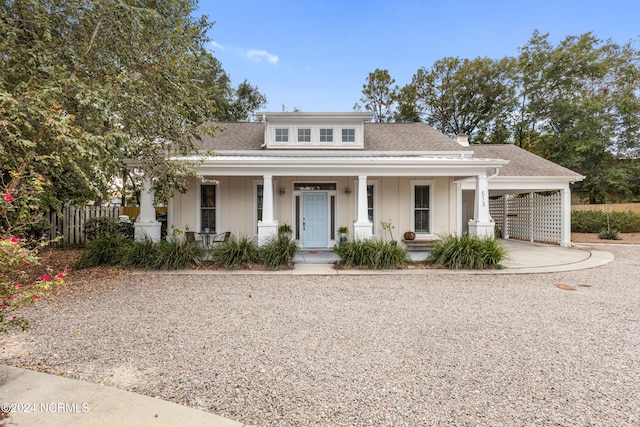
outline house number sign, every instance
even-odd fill
[[[484,207],[486,206],[485,197],[485,191],[481,191],[481,206]]]

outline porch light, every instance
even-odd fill
[[[351,188],[350,187],[346,187],[345,190],[345,194],[348,196],[350,196],[352,192]]]
[[[286,189],[284,187],[280,187],[279,189],[279,193],[282,197],[283,196],[286,194]]]

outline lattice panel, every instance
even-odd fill
[[[490,214],[503,234],[511,238],[544,242],[560,243],[562,227],[562,201],[560,191],[549,195],[543,195],[538,193],[521,195],[509,195],[490,201]],[[507,197],[506,219],[504,209],[504,197]]]

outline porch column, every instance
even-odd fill
[[[484,237],[493,237],[494,233],[495,225],[489,214],[488,181],[486,173],[476,176],[475,202],[474,205],[474,219],[469,221],[469,234]]]
[[[571,247],[571,192],[569,186],[560,190],[561,196],[561,240],[560,245],[563,247]]]
[[[354,235],[356,240],[363,240],[371,238],[373,233],[372,230],[372,224],[368,218],[367,191],[367,176],[358,176],[358,189],[357,212],[357,219],[354,225]]]
[[[147,238],[154,242],[159,242],[161,239],[161,223],[156,221],[154,203],[154,192],[151,180],[150,178],[145,176],[143,180],[142,188],[140,194],[140,212],[134,224],[134,236],[136,241],[142,241]]]
[[[273,187],[273,180],[272,175],[263,175],[263,205],[262,220],[258,222],[258,244],[263,245],[272,236],[277,235],[278,227],[277,221],[274,221],[274,210]]]
[[[503,197],[503,239],[509,239],[509,226],[508,228],[509,223],[508,219],[509,215],[509,200],[511,195],[506,193]]]

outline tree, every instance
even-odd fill
[[[393,118],[393,107],[396,100],[398,90],[397,86],[391,87],[395,82],[387,70],[376,69],[375,71],[369,74],[363,87],[361,101],[364,105],[365,110],[374,112],[373,122],[390,122]],[[357,103],[354,109],[359,109]]]
[[[229,88],[229,80],[216,59],[205,49],[206,33],[212,26],[205,17],[192,17],[198,3],[194,0],[128,0],[117,2],[106,0],[17,0],[4,2],[0,7],[0,170],[13,171],[26,163],[26,172],[41,174],[51,183],[41,200],[41,206],[57,206],[70,202],[82,202],[104,195],[113,177],[121,176],[124,159],[135,159],[148,176],[153,177],[158,196],[166,197],[183,184],[185,176],[195,174],[195,166],[187,162],[168,161],[169,154],[193,152],[204,122],[215,119],[228,98],[237,97],[231,103],[238,103],[235,114],[243,115],[259,98],[247,82],[235,90]]]
[[[551,46],[546,35],[535,32],[527,45],[522,48],[518,62],[519,66],[520,120],[514,134],[516,143],[546,158],[584,174],[587,178],[577,185],[577,190],[587,192],[592,203],[629,196],[637,184],[636,162],[623,160],[637,158],[640,103],[637,90],[640,85],[638,53],[631,44],[620,46],[610,41],[603,42],[590,33],[565,38],[557,47]]]
[[[472,60],[447,57],[435,62],[431,70],[421,67],[413,77],[411,84],[416,95],[416,105],[425,121],[442,132],[449,135],[466,134],[477,142],[489,140],[490,136],[503,135],[502,123],[512,110],[512,88],[509,84],[509,60],[496,61],[488,58],[477,58]]]

